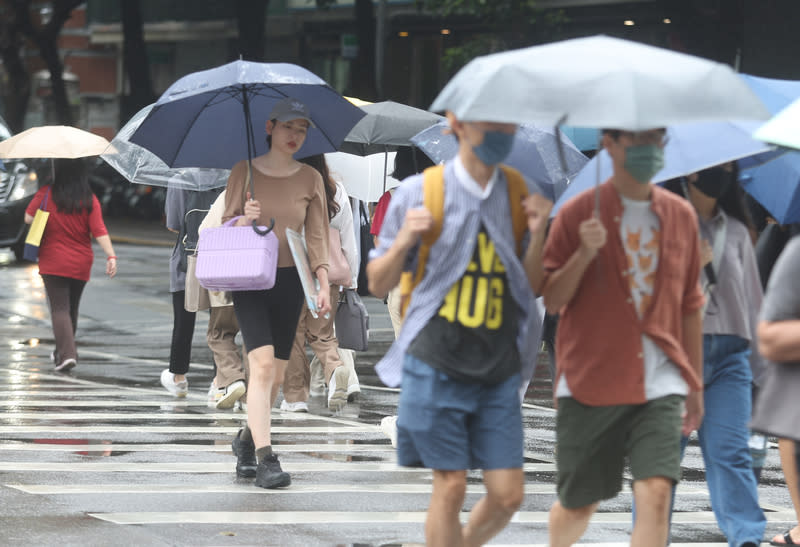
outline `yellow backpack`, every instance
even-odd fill
[[[429,210],[433,217],[433,227],[427,232],[421,236],[421,242],[418,253],[416,271],[404,271],[400,278],[401,317],[405,316],[414,289],[422,280],[430,250],[433,245],[441,234],[444,214],[444,165],[436,165],[425,170],[423,174],[423,201],[425,208]],[[501,167],[508,185],[508,191],[513,233],[516,241],[518,257],[522,252],[522,239],[527,228],[527,219],[522,204],[522,199],[529,194],[524,178],[516,169],[503,165]]]

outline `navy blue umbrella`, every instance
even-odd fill
[[[240,60],[212,69],[189,74],[175,82],[159,99],[148,116],[131,136],[129,141],[149,150],[171,167],[197,167],[230,169],[236,162],[266,153],[265,124],[276,102],[288,96],[303,102],[308,108],[315,127],[310,128],[304,144],[296,154],[298,158],[337,150],[344,138],[365,113],[345,99],[318,76],[299,66],[285,63],[255,63]]]

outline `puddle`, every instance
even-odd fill
[[[85,449],[74,450],[73,453],[80,455],[102,457],[109,457],[124,454],[124,452],[119,452],[113,453],[111,447],[113,441],[89,439],[34,439],[33,444],[56,445],[68,445],[85,446]]]

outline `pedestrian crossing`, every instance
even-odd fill
[[[419,545],[423,540],[423,525],[432,483],[430,470],[397,467],[394,450],[378,424],[383,414],[373,409],[397,405],[394,390],[362,388],[362,397],[376,405],[362,403],[361,409],[343,416],[318,412],[293,414],[274,410],[272,430],[274,448],[294,482],[288,489],[264,490],[235,477],[230,441],[245,419],[243,412],[223,412],[206,407],[205,394],[193,392],[184,400],[174,399],[158,388],[122,386],[45,372],[11,364],[0,370],[0,467],[0,492],[13,492],[19,501],[44,500],[55,503],[54,518],[81,521],[85,519],[120,528],[120,535],[133,527],[146,530],[156,544],[199,545]],[[544,449],[529,446],[524,469],[527,478],[525,504],[492,545],[547,545],[547,509],[555,499],[555,464]],[[619,498],[601,506],[582,544],[614,546],[626,545],[630,526],[630,488],[625,488]],[[675,528],[698,529],[702,538],[719,538],[705,490],[681,487],[679,493],[695,510],[674,513]],[[788,507],[771,507],[767,515],[771,525],[790,527],[796,517]],[[477,473],[470,476],[465,507],[469,509],[484,492]],[[533,421],[550,410],[528,405],[525,414]],[[715,546],[723,542],[677,542],[672,545]],[[177,540],[172,535],[177,525],[183,535]],[[156,379],[162,363],[152,367]]]

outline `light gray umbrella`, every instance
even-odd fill
[[[759,99],[729,66],[694,56],[616,38],[597,36],[569,40],[478,57],[461,69],[442,91],[431,106],[432,111],[452,110],[459,119],[520,123],[538,123],[553,126],[564,123],[572,126],[640,130],[698,121],[764,120],[770,115]]]
[[[800,150],[800,131],[797,130],[800,125],[800,99],[798,99],[777,114],[765,124],[758,129],[754,134],[755,138],[770,143],[789,148]]]
[[[230,170],[226,169],[200,168],[171,168],[157,156],[148,150],[129,141],[130,137],[150,112],[155,104],[151,104],[138,111],[120,130],[111,142],[111,146],[100,157],[104,160],[130,182],[145,185],[176,188],[187,190],[203,191],[224,186],[226,185]]]
[[[391,101],[385,101],[377,103],[367,104],[360,107],[366,114],[351,130],[346,136],[342,145],[340,151],[364,156],[381,152],[395,150],[399,146],[411,146],[410,140],[412,136],[442,120],[442,116],[420,109]]]

